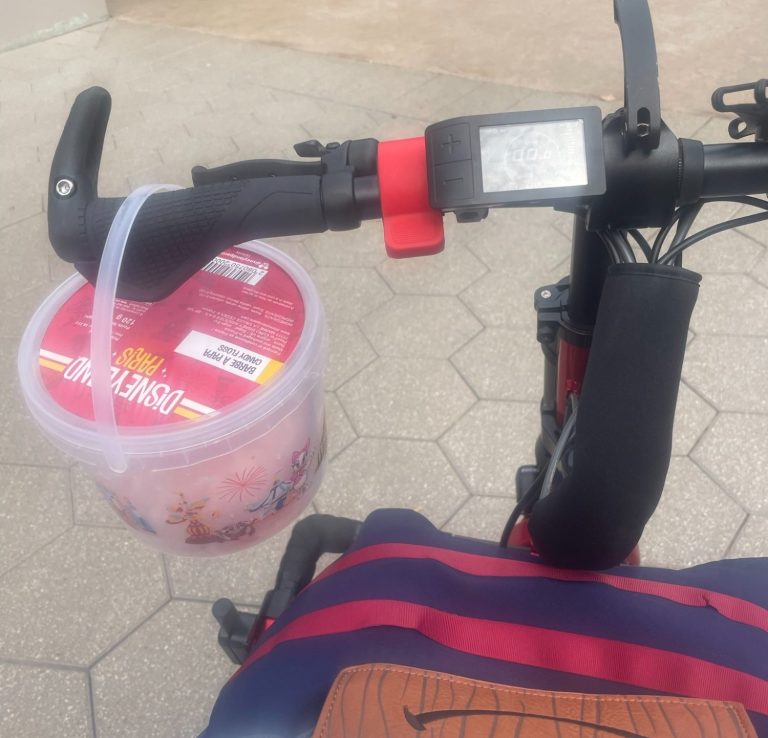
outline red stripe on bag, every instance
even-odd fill
[[[741,702],[747,710],[768,714],[768,682],[740,671],[681,654],[619,641],[503,622],[466,617],[417,604],[390,600],[363,600],[329,607],[301,616],[266,641],[250,655],[243,668],[272,651],[278,645],[296,640],[351,632],[370,627],[396,627],[417,631],[427,638],[446,647],[472,655],[621,683],[660,692],[724,701]]]
[[[564,581],[581,581],[601,584],[629,592],[654,596],[688,606],[699,607],[710,607],[729,620],[752,626],[768,633],[768,610],[754,603],[729,595],[687,585],[681,585],[610,574],[556,568],[536,563],[468,553],[421,545],[398,543],[374,545],[351,552],[336,561],[318,576],[313,583],[352,567],[378,560],[393,559],[416,559],[436,561],[458,571],[476,576],[501,577],[540,577]]]

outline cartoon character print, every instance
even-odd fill
[[[239,521],[236,523],[225,526],[216,532],[223,540],[234,541],[244,536],[250,536],[254,534],[256,530],[255,525],[257,518],[245,521]]]
[[[179,492],[177,504],[169,508],[166,523],[171,524],[186,524],[187,537],[184,542],[191,544],[218,543],[237,540],[245,536],[252,536],[256,531],[255,524],[259,518],[255,517],[249,520],[241,521],[214,529],[213,524],[219,513],[215,511],[205,513],[205,509],[209,501],[208,497],[190,502],[183,494]]]
[[[118,495],[107,489],[102,487],[101,491],[107,501],[113,508],[124,522],[130,527],[136,530],[145,532],[156,535],[156,531],[134,506],[132,502],[122,495]]]
[[[309,449],[310,442],[308,438],[305,445],[291,455],[290,475],[289,479],[276,479],[271,488],[266,498],[260,503],[249,506],[246,511],[258,514],[255,520],[261,520],[277,512],[305,493],[309,481],[308,468],[314,454]]]
[[[307,471],[312,455],[309,450],[309,438],[303,448],[293,453],[291,460],[291,481],[293,485],[293,490],[297,492],[297,496],[303,494],[306,488],[308,480],[308,475]]]
[[[179,500],[175,506],[168,508],[167,524],[186,524],[187,537],[185,542],[195,544],[218,542],[227,540],[220,535],[218,531],[214,531],[204,519],[204,511],[208,501],[207,497],[191,502],[187,500],[183,493],[178,493]],[[205,515],[211,522],[219,515],[214,511]]]
[[[310,449],[309,438],[302,448],[292,453],[291,458],[289,479],[275,479],[265,499],[259,503],[254,503],[246,508],[246,512],[253,513],[253,517],[217,528],[213,527],[215,520],[219,515],[216,511],[206,512],[209,497],[189,502],[182,493],[178,493],[178,502],[168,509],[166,524],[186,524],[186,543],[195,544],[234,541],[246,536],[255,535],[257,523],[282,509],[288,504],[303,495],[306,491],[309,481],[308,470],[315,454]],[[258,474],[253,475],[253,471],[226,480],[219,488],[220,492],[224,492],[223,496],[229,496],[230,489],[237,486],[239,491],[244,481],[253,484],[256,477],[261,484],[262,467],[256,467]]]

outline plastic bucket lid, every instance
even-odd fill
[[[155,342],[153,336],[132,337],[144,327],[178,319],[185,303],[195,306],[186,323],[177,323],[166,341],[168,347],[184,335],[172,348],[173,369],[163,368],[163,378],[179,400],[155,407],[139,405],[131,413],[130,393],[116,400],[116,414],[122,448],[129,462],[133,456],[153,456],[159,469],[180,466],[227,451],[245,431],[250,436],[268,431],[276,412],[284,416],[303,398],[306,383],[320,378],[327,354],[323,309],[311,278],[292,260],[266,243],[250,242],[225,251],[168,299],[150,305],[117,299],[115,307],[116,323],[133,321],[119,339],[114,333],[113,354],[116,358],[142,359],[151,371],[153,358],[168,366],[170,356],[146,348]],[[104,465],[103,430],[93,421],[88,354],[73,356],[52,349],[68,341],[72,345],[89,334],[88,320],[94,289],[77,274],[58,287],[36,311],[26,329],[20,345],[18,365],[22,392],[33,416],[56,445],[83,463]],[[284,283],[294,284],[304,313],[300,334],[288,357],[266,383],[233,382],[217,402],[215,389],[205,383],[222,371],[234,378],[253,378],[254,361],[267,356],[256,350],[259,345],[243,333],[243,323],[220,327],[215,336],[203,332],[199,311],[228,300],[231,309],[223,319],[227,321],[235,316],[243,299],[276,300],[269,287],[249,284],[259,277],[265,266]],[[53,373],[59,374],[80,392],[51,391]],[[113,363],[113,386],[123,392],[128,385],[114,382],[125,373],[138,374]],[[192,398],[189,382],[190,368],[202,393]],[[130,348],[143,350],[143,356],[124,353]],[[200,302],[200,293],[208,295],[207,302]],[[147,385],[133,397],[142,397]],[[148,417],[155,422],[142,424]],[[271,365],[277,358],[268,356]]]

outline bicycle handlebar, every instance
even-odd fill
[[[298,162],[246,162],[213,170],[197,169],[195,179],[211,182],[190,188],[155,194],[147,200],[133,226],[121,271],[119,295],[124,298],[153,301],[168,295],[218,253],[233,244],[256,238],[315,233],[359,227],[362,219],[381,217],[376,169],[376,141],[362,140],[323,150],[326,161],[315,166]],[[61,258],[74,264],[87,279],[94,282],[109,228],[124,198],[97,198],[98,171],[111,101],[108,91],[95,86],[81,93],[74,102],[51,165],[48,217],[50,241]],[[241,180],[238,175],[257,171],[258,175]],[[316,174],[300,173],[309,170],[320,172]]]
[[[166,296],[227,246],[254,238],[315,233],[356,228],[362,220],[390,216],[382,189],[385,183],[390,202],[414,216],[398,230],[413,231],[418,214],[431,220],[433,230],[442,213],[430,209],[424,190],[426,163],[419,159],[419,147],[407,146],[408,157],[387,168],[379,167],[378,150],[386,145],[369,139],[324,147],[313,141],[296,147],[302,155],[320,155],[320,162],[311,163],[266,160],[238,163],[212,170],[196,169],[194,188],[152,195],[141,211],[130,236],[120,280],[120,297],[152,301]],[[663,126],[660,148],[652,151],[623,151],[621,121],[616,115],[607,117],[604,129],[607,189],[605,195],[555,205],[576,212],[587,208],[589,229],[632,228],[664,224],[675,205],[707,197],[768,192],[768,143],[740,143],[703,146],[701,142],[676,138]],[[95,87],[78,95],[63,131],[51,168],[48,215],[50,240],[59,256],[73,263],[85,277],[94,282],[108,230],[123,199],[97,197],[98,168],[111,102],[108,91]],[[433,253],[441,247],[440,236],[432,234],[432,244],[415,253]],[[392,256],[413,255],[393,248],[388,250]],[[387,142],[390,151],[396,142]]]

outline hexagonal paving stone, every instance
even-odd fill
[[[82,738],[93,735],[87,676],[84,672],[42,668],[20,664],[0,663],[0,734],[7,736],[55,736],[59,738]]]
[[[337,394],[357,432],[364,436],[394,437],[433,440],[439,436],[473,404],[475,397],[453,367],[448,362],[424,359],[379,359],[341,388]]]
[[[76,273],[76,271],[73,265],[60,259],[54,252],[48,253],[48,264],[49,280],[54,284],[59,284],[69,277]]]
[[[685,379],[720,410],[750,412],[768,412],[768,393],[765,386],[766,368],[768,364],[768,338],[739,336],[713,336],[699,335],[687,351],[683,371]]]
[[[400,507],[412,509],[425,515],[436,525],[442,525],[468,497],[467,491],[435,443],[410,441],[360,438],[340,454],[329,466],[325,482],[316,498],[317,507],[322,512],[363,520],[373,510],[386,507]]]
[[[681,382],[679,389],[673,429],[673,443],[672,454],[677,455],[688,455],[716,415],[716,411],[704,400],[683,382]]]
[[[398,96],[397,94],[384,100],[377,100],[373,105],[398,113],[427,120],[444,120],[446,116],[437,117],[437,110],[441,110],[470,92],[481,84],[478,80],[467,79],[455,76],[440,74],[435,75],[424,84],[420,84]]]
[[[200,599],[212,602],[221,597],[226,597],[237,603],[255,608],[259,606],[265,593],[273,587],[278,568],[292,529],[292,525],[265,541],[245,550],[224,556],[206,557],[165,556],[173,597]],[[301,517],[311,514],[313,510],[309,508]]]
[[[457,298],[448,296],[399,295],[366,317],[361,324],[363,330],[379,354],[383,356],[399,356],[447,358],[463,345],[483,327]]]
[[[507,521],[514,507],[515,502],[508,497],[489,497],[473,495],[458,511],[442,529],[454,534],[498,543]]]
[[[319,267],[313,272],[312,277],[318,289],[329,320],[333,322],[355,322],[391,298],[392,293],[376,271],[370,268]]]
[[[532,331],[514,331],[498,328],[488,328],[470,342],[453,357],[452,362],[480,398],[525,401],[539,401],[542,394],[542,376],[544,357]]]
[[[0,578],[0,600],[3,604],[3,627],[0,631],[0,657],[27,658],[85,666],[123,637],[159,607],[168,598],[159,555],[138,542],[127,532],[104,528],[87,528],[75,526]]]
[[[494,401],[480,401],[440,441],[441,446],[468,483],[473,493],[492,495],[515,495],[515,474],[519,466],[533,462],[535,442],[540,432],[540,416],[537,404]]]
[[[521,99],[518,105],[518,109],[527,110],[542,110],[561,107],[584,106],[599,106],[605,114],[612,112],[621,104],[616,101],[603,100],[598,97],[577,93],[554,92],[547,90],[531,90],[526,96]]]
[[[325,401],[328,445],[327,456],[329,460],[333,458],[357,438],[356,434],[344,410],[335,394],[331,392],[325,392]]]
[[[17,375],[16,360],[18,349],[18,339],[0,339],[0,374],[5,380],[0,388],[0,416],[4,421],[0,426],[0,463],[39,465],[68,467],[70,462],[44,438],[40,430],[32,419],[22,398]]]
[[[506,269],[520,273],[539,273],[543,270],[550,270],[567,260],[570,254],[570,239],[556,228],[558,220],[549,209],[496,210],[480,225],[468,224],[459,233],[463,235],[463,243],[490,268],[494,270]]]
[[[0,230],[0,261],[3,265],[3,297],[6,298],[20,294],[38,286],[47,285],[49,280],[48,259],[50,244],[48,237],[46,218],[41,214]]]
[[[340,141],[364,138],[375,135],[378,122],[373,112],[359,107],[342,104],[335,101],[323,101],[320,106],[321,110],[318,114],[309,119],[302,121],[302,127],[309,133],[309,138],[324,141]]]
[[[768,287],[768,252],[758,262],[751,273],[759,282]]]
[[[324,266],[371,267],[378,265],[387,258],[384,242],[382,226],[379,222],[368,221],[363,223],[360,228],[349,231],[342,231],[330,233],[314,234],[305,237],[304,242],[309,252],[318,265]]]
[[[764,252],[764,247],[754,240],[736,229],[731,229],[706,239],[692,246],[684,254],[684,266],[688,268],[706,275],[718,273],[745,273],[755,266]]]
[[[751,514],[736,538],[727,555],[728,558],[763,557],[768,557],[768,518]]]
[[[321,80],[328,86],[324,93],[327,98],[373,109],[388,110],[395,112],[408,112],[406,104],[400,106],[395,103],[406,94],[415,92],[417,96],[419,88],[433,80],[433,75],[423,72],[381,64],[371,64],[362,62],[334,59],[336,66],[334,78]],[[414,118],[419,112],[414,111]],[[333,140],[344,140],[337,138]]]
[[[542,266],[529,272],[521,272],[513,270],[494,271],[487,274],[461,293],[460,298],[486,326],[526,329],[535,337],[536,323],[536,315],[533,307],[535,291],[540,287],[557,282],[560,275]]]
[[[207,603],[172,601],[110,653],[92,669],[94,709],[97,733],[112,738],[159,736],[166,738],[185,738],[199,734],[206,725],[216,696],[235,668],[217,645],[217,627]]]
[[[297,240],[292,237],[285,237],[281,238],[277,237],[271,238],[266,242],[283,252],[296,261],[301,267],[310,272],[316,268],[317,264],[302,241]]]
[[[746,235],[765,246],[768,247],[768,226],[765,221],[739,229]],[[739,216],[750,214],[755,212],[754,209],[745,206],[737,212]]]
[[[34,190],[22,190],[15,192],[13,198],[3,198],[2,205],[0,205],[0,228],[17,224],[21,225],[21,222],[43,212],[44,207],[42,194]]]
[[[745,275],[708,275],[702,282],[698,301],[691,320],[691,328],[698,335],[711,334],[768,336],[768,289]]]
[[[448,101],[435,110],[431,120],[437,121],[453,117],[463,116],[473,112],[478,114],[485,113],[495,113],[499,111],[515,109],[519,101],[531,93],[530,89],[489,82],[480,82],[467,93],[453,101]]]
[[[343,323],[329,323],[329,352],[328,365],[324,378],[325,385],[328,389],[335,390],[344,383],[376,359],[377,355],[359,328],[353,324]]]
[[[0,326],[0,338],[12,338],[18,344],[32,316],[53,290],[53,286],[48,281],[44,284],[38,285],[28,290],[0,300],[0,313],[3,317]]]
[[[693,458],[727,489],[749,512],[765,515],[768,511],[768,496],[764,493],[768,486],[768,455],[766,451],[768,435],[768,416],[727,413],[721,413],[693,452]]]
[[[697,138],[696,132],[704,126],[709,120],[709,116],[696,115],[684,112],[665,110],[664,115],[664,121],[669,127],[678,137]]]
[[[70,478],[75,522],[80,525],[91,525],[111,527],[124,529],[125,525],[120,519],[113,508],[104,498],[98,486],[77,464],[70,469]]]
[[[3,554],[0,560],[0,572],[5,571],[64,531],[72,525],[72,512],[70,498],[68,473],[66,469],[57,469],[1,465],[0,472],[3,504],[0,508],[0,536]]]
[[[446,247],[444,251],[436,255],[419,258],[401,259],[388,259],[377,268],[395,293],[406,294],[456,295],[484,274],[488,270],[469,250],[446,238]]]
[[[745,511],[737,504],[689,459],[677,456],[672,460],[661,500],[654,514],[647,525],[640,543],[641,556],[644,564],[671,567],[686,567],[722,558],[729,545],[745,518]]]

